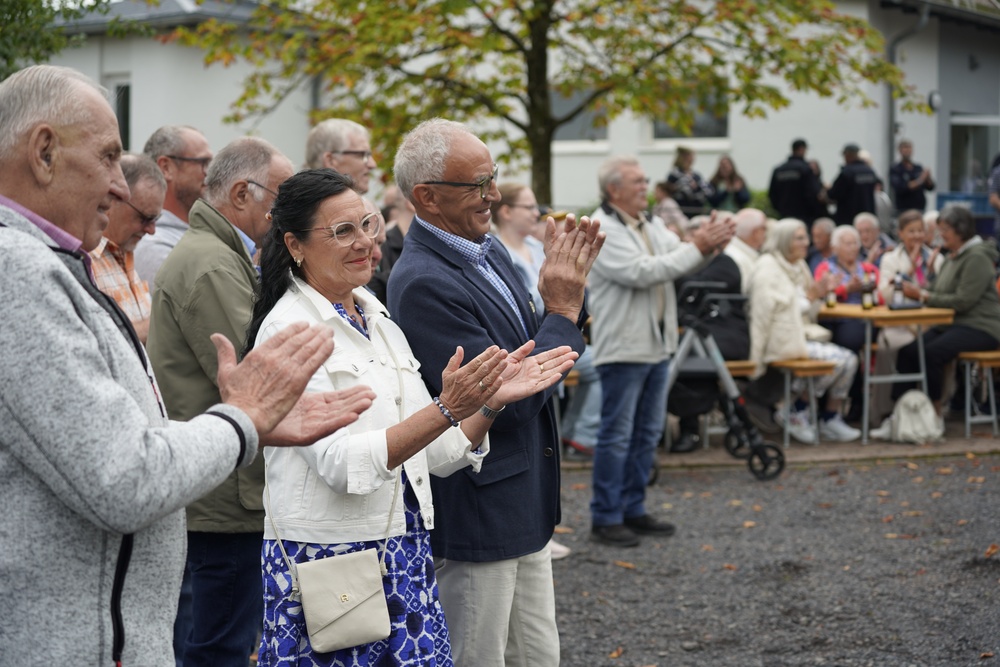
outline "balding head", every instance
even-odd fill
[[[748,245],[759,251],[764,242],[766,235],[766,228],[767,218],[762,210],[750,208],[745,208],[736,213],[734,217],[735,229],[735,236]]]
[[[97,246],[108,223],[108,211],[117,199],[129,199],[129,191],[120,164],[122,150],[117,120],[107,100],[105,90],[81,74],[67,68],[39,65],[21,70],[0,83],[0,183],[0,193],[46,219],[80,241],[83,249],[89,251]]]

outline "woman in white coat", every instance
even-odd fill
[[[822,439],[845,442],[860,438],[860,432],[844,423],[840,411],[858,368],[857,354],[830,342],[830,332],[815,323],[816,315],[830,286],[823,282],[814,281],[805,260],[809,244],[808,232],[801,220],[785,219],[775,224],[771,229],[749,286],[751,347],[750,358],[758,364],[758,374],[763,374],[767,364],[775,361],[800,358],[818,359],[836,362],[834,374],[817,378],[815,384],[817,394],[826,395],[826,408],[820,416],[819,432]],[[795,389],[799,396],[794,406],[789,406],[789,432],[801,442],[813,442],[816,425],[811,425],[806,402],[801,394],[803,386],[796,384]]]

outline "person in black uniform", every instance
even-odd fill
[[[910,140],[904,139],[897,145],[901,160],[890,168],[890,182],[893,194],[895,209],[898,212],[914,209],[923,212],[926,208],[926,200],[925,191],[932,191],[936,186],[932,179],[930,170],[912,161],[913,145]]]
[[[860,148],[855,144],[847,144],[843,150],[845,164],[827,194],[830,199],[836,202],[836,212],[833,219],[839,224],[852,224],[855,216],[861,212],[875,213],[875,190],[879,180],[872,168],[859,158]]]
[[[792,144],[792,152],[787,161],[773,169],[769,190],[769,196],[771,203],[781,218],[795,218],[803,221],[809,226],[821,213],[820,195],[822,187],[819,179],[805,158],[807,143],[802,139],[796,139]]]

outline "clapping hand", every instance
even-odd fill
[[[561,230],[551,215],[547,220],[545,239],[545,259],[539,271],[538,289],[543,299],[547,313],[561,315],[576,323],[583,304],[586,279],[606,237],[600,231],[600,223],[585,216],[577,223],[574,215],[569,214]]]
[[[568,346],[561,346],[529,357],[536,343],[530,340],[511,353],[507,359],[507,368],[501,375],[503,382],[489,406],[496,409],[500,406],[517,401],[549,388],[560,380],[563,374],[571,369],[579,355]]]
[[[441,402],[446,405],[455,420],[461,421],[478,411],[504,384],[501,374],[506,370],[508,353],[494,344],[462,367],[465,351],[459,345],[442,373],[442,389],[440,395]]]

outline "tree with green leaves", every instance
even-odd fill
[[[700,109],[721,113],[733,107],[754,118],[790,104],[785,91],[808,91],[844,104],[872,105],[870,84],[885,84],[911,108],[917,105],[913,92],[905,88],[900,70],[884,60],[883,36],[862,19],[839,13],[829,0],[719,0],[715,2],[624,0],[396,0],[375,2],[368,0],[273,0],[261,4],[248,25],[236,26],[213,21],[176,33],[181,42],[205,48],[208,63],[245,59],[254,66],[230,117],[235,120],[268,112],[293,89],[318,80],[330,101],[314,118],[349,117],[371,128],[377,153],[390,157],[404,133],[420,121],[437,115],[460,121],[496,120],[476,125],[494,129],[479,133],[486,139],[504,138],[511,147],[511,156],[530,155],[533,188],[541,202],[550,200],[551,145],[556,130],[588,110],[603,122],[627,110],[663,121],[685,133]],[[573,101],[567,110],[556,113],[552,103],[556,95]]]
[[[84,35],[70,35],[64,27],[66,23],[80,18],[92,12],[106,13],[110,0],[92,0],[86,4],[61,2],[57,0],[1,0],[0,6],[0,80],[28,65],[47,61],[50,57],[68,47],[83,42]]]

